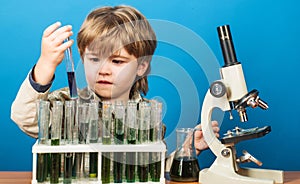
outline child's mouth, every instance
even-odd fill
[[[111,84],[113,83],[108,81],[102,80],[101,80],[96,83],[101,84]]]

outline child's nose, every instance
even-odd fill
[[[98,72],[100,75],[106,75],[111,73],[111,69],[110,65],[108,61],[104,61],[102,62],[101,62]]]

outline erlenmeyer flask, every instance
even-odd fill
[[[170,172],[170,176],[171,180],[176,181],[198,181],[199,172],[200,170],[198,162],[194,145],[194,129],[190,128],[178,128],[177,130],[176,128],[177,138],[177,146],[173,161],[171,167]]]

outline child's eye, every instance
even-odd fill
[[[99,62],[99,58],[94,57],[90,57],[92,58],[89,58],[89,60],[95,62]]]
[[[112,62],[116,64],[121,64],[125,62],[121,60],[120,60],[113,59]]]

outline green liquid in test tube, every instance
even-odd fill
[[[89,142],[92,143],[97,143],[98,141],[98,102],[94,101],[93,101],[89,103]],[[98,153],[96,152],[91,152],[89,158],[89,177],[92,178],[97,178],[98,168]]]
[[[162,129],[162,103],[161,103],[154,100],[152,101],[151,102],[151,114],[150,133],[150,140],[153,142],[157,142],[161,141],[162,137],[161,138],[162,132],[161,133]],[[161,153],[159,152],[151,152],[150,155],[150,173],[151,181],[155,182],[159,182],[160,181],[161,167]]]
[[[75,106],[76,102],[75,100],[71,100],[69,101],[65,101],[65,106],[64,125],[64,134],[65,144],[72,144],[73,134],[73,127],[75,123]],[[64,184],[68,184],[72,182],[72,169],[73,163],[72,165],[73,159],[73,153],[64,153]]]
[[[137,143],[138,135],[137,113],[137,104],[135,101],[131,101],[131,100],[127,102],[127,113],[126,119],[127,131],[127,137],[126,135],[127,140],[127,144],[131,144],[133,145]],[[126,169],[125,167],[126,181],[128,183],[132,183],[136,181],[136,174],[137,168],[136,170],[137,162],[137,156],[136,152],[126,152]]]
[[[56,146],[60,145],[61,133],[62,122],[63,110],[63,102],[59,101],[54,101],[53,104],[52,111],[52,115],[51,134],[51,146]],[[59,179],[60,163],[60,158],[61,158],[59,153],[51,153],[51,164],[50,179],[50,183],[59,183]]]
[[[114,140],[115,144],[124,144],[125,122],[125,106],[121,101],[117,101],[115,105],[115,115],[114,134]],[[123,166],[124,154],[123,152],[114,152],[113,170],[114,182],[115,183],[122,183]]]
[[[139,142],[140,144],[147,143],[149,142],[149,138],[150,120],[150,107],[149,103],[145,102],[141,102],[139,105],[139,130],[138,134]],[[148,181],[149,167],[149,152],[140,152],[138,155],[138,162],[139,160],[138,171],[139,181],[142,182],[146,182]]]
[[[111,130],[112,126],[112,107],[113,109],[112,103],[108,101],[104,101],[102,104],[102,121],[103,125],[102,130],[102,144],[107,145],[111,144],[112,134]],[[110,183],[110,167],[111,161],[110,157],[111,153],[109,152],[102,152],[102,168],[101,173],[102,183]]]
[[[50,115],[50,111],[49,106],[50,108],[50,102],[48,101],[40,100],[37,105],[38,105],[38,123],[39,129],[38,140],[38,144],[48,145],[49,127]],[[47,169],[48,162],[47,164],[48,153],[38,153],[37,156],[37,178],[36,178],[38,182],[43,182],[46,180],[48,172]]]

